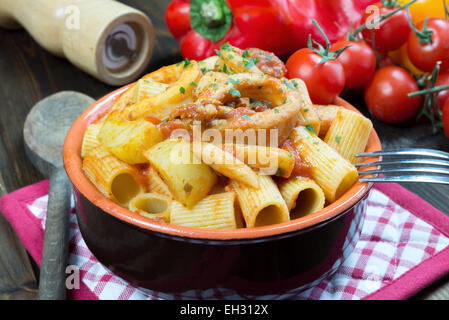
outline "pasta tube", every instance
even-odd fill
[[[200,159],[206,164],[219,173],[231,179],[235,179],[252,187],[257,188],[259,187],[258,175],[249,167],[244,163],[236,158],[230,153],[223,150],[212,144],[203,142],[193,142],[193,154]]]
[[[130,210],[148,218],[154,219],[156,220],[161,219],[166,222],[170,222],[170,215],[172,202],[171,198],[165,196],[160,194],[150,193],[144,193],[138,195],[131,200],[129,204],[129,208]]]
[[[356,112],[341,108],[338,112],[336,117],[328,131],[324,139],[327,144],[332,147],[340,153],[342,157],[348,160],[352,163],[356,163],[360,161],[360,159],[356,157],[356,154],[363,152],[365,149],[373,127],[372,122],[367,118]]]
[[[129,107],[125,112],[124,119],[134,120],[151,114],[161,120],[168,120],[172,112],[179,106],[193,101],[192,97],[195,86],[194,85],[200,78],[202,74],[198,65],[195,61],[190,61],[187,66],[173,67],[175,69],[183,68],[178,80],[169,85],[169,87],[163,92],[154,96],[145,99]],[[167,83],[166,81],[158,81],[160,82]],[[183,62],[182,65],[186,65]]]
[[[170,86],[164,83],[156,82],[150,79],[141,79],[137,81],[137,86],[135,94],[135,98],[134,100],[136,104],[146,98],[154,96],[163,92]]]
[[[173,198],[173,197],[167,185],[162,179],[154,168],[150,166],[148,170],[148,174],[149,188],[150,192],[155,193],[157,193],[168,197]]]
[[[270,225],[287,221],[290,219],[287,206],[277,186],[270,176],[266,176],[260,175],[259,180],[260,185],[259,189],[255,189],[235,180],[230,180],[229,189],[235,192],[247,227],[254,227]]]
[[[163,140],[163,135],[155,125],[144,119],[139,119],[132,121],[118,119],[113,116],[107,118],[99,133],[98,137],[101,143],[113,154],[122,161],[132,164],[146,163],[147,159],[143,156],[143,152],[157,143]]]
[[[234,202],[235,202],[235,192],[226,192],[207,196],[190,209],[184,207],[181,203],[174,201],[172,206],[170,218],[171,223],[173,224],[192,227],[215,229],[233,229],[237,228],[237,222]]]
[[[319,116],[321,123],[320,130],[321,131],[317,132],[319,137],[323,139],[325,136],[331,125],[333,121],[336,117],[337,116],[337,112],[341,109],[341,107],[334,105],[314,105],[315,109],[316,109]]]
[[[348,161],[341,156],[338,152],[324,142],[308,129],[301,126],[294,129],[290,137],[291,141],[305,163],[309,165],[311,177],[322,189],[328,202],[333,202],[349,189],[356,181],[358,177],[357,169]]]
[[[151,165],[160,175],[167,185],[174,198],[190,209],[199,201],[207,195],[217,180],[217,176],[209,167],[194,156],[191,148],[191,144],[181,139],[168,139],[157,144],[145,152],[144,155],[149,161]]]
[[[88,126],[88,127],[85,132],[83,139],[81,150],[81,157],[84,158],[87,153],[93,149],[101,145],[101,143],[98,138],[98,135],[103,124],[102,122],[97,122]]]
[[[290,212],[290,219],[294,219],[302,217],[322,209],[325,203],[325,197],[321,188],[310,178],[298,177],[294,177],[280,184],[279,188]]]
[[[220,58],[216,55],[200,61],[198,63],[201,71],[204,73],[208,71],[216,71],[216,66],[219,59]]]
[[[137,169],[111,155],[104,147],[100,146],[88,152],[83,160],[83,168],[86,175],[93,184],[107,197],[123,206],[127,207],[130,200],[140,193],[144,193],[144,179]]]

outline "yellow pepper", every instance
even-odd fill
[[[446,1],[449,6],[449,1],[447,0],[419,0],[409,6],[409,10],[412,18],[412,20],[415,26],[422,22],[426,17],[431,18],[440,18],[445,19],[445,7]],[[426,74],[425,72],[420,70],[413,65],[408,56],[407,49],[407,44],[404,44],[401,48],[388,53],[393,62],[397,64],[402,66],[407,69],[412,73],[417,76]],[[411,0],[399,0],[399,4],[402,5],[410,1]]]
[[[399,65],[410,71],[413,75],[417,76],[424,75],[426,72],[420,70],[416,67],[413,65],[408,56],[407,48],[407,44],[405,44],[400,48],[396,50],[392,51],[391,50],[388,54],[395,64]]]
[[[449,4],[449,1],[441,0],[419,0],[409,6],[409,11],[410,11],[413,23],[416,25],[422,21],[427,17],[432,18],[434,17],[439,18],[445,18],[445,3]],[[399,4],[402,5],[410,1],[411,0],[399,0]]]

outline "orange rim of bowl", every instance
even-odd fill
[[[93,204],[116,218],[140,228],[173,236],[196,239],[221,240],[256,239],[285,234],[301,230],[317,225],[333,218],[345,212],[362,199],[372,187],[373,183],[363,183],[358,181],[344,194],[336,201],[321,210],[303,217],[278,224],[268,226],[227,230],[214,230],[180,226],[153,220],[142,216],[118,205],[103,195],[90,181],[85,175],[82,168],[81,147],[84,133],[89,124],[105,115],[119,96],[133,84],[129,84],[108,94],[93,104],[83,112],[73,124],[67,134],[64,145],[63,153],[64,165],[69,178],[75,188]],[[377,134],[373,128],[365,151],[369,152],[381,150],[381,144]],[[360,113],[357,109],[341,98],[337,98],[335,104]]]

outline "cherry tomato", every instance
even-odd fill
[[[347,41],[339,41],[331,46],[331,51],[335,51],[349,45],[349,47],[343,51],[337,59],[343,67],[345,75],[345,88],[358,88],[362,87],[370,80],[376,69],[376,60],[375,55],[370,46],[363,42]]]
[[[395,65],[395,64],[392,58],[387,54],[382,54],[382,55],[379,60],[378,59],[377,65],[379,69],[384,67],[389,66]]]
[[[405,10],[401,10],[385,20],[373,28],[368,28],[362,31],[362,35],[368,44],[372,45],[372,37],[374,34],[374,46],[377,52],[388,52],[400,48],[408,39],[410,28]],[[374,19],[373,11],[367,9],[362,18],[362,24],[373,24]],[[373,5],[379,8],[378,9],[379,15],[384,15],[389,13],[396,8],[387,8],[380,2]]]
[[[168,6],[165,14],[165,18],[168,28],[174,37],[178,40],[184,36],[191,29],[190,14],[190,5],[189,1],[181,0],[174,0]]]
[[[419,90],[418,86],[409,72],[402,68],[395,66],[387,66],[377,71],[369,83],[367,84],[364,96],[366,104],[371,114],[381,121],[389,123],[398,123],[406,121],[414,117],[420,108],[421,104],[421,97],[408,98],[407,94]]]
[[[407,47],[408,54],[411,61],[416,67],[424,71],[431,72],[434,68],[437,61],[441,61],[441,70],[447,70],[449,67],[449,22],[443,19],[435,18],[430,18],[427,23],[427,29],[432,31],[431,39],[431,43],[421,44],[420,41],[414,32],[411,32],[408,38]],[[417,25],[417,30],[422,30],[424,21]]]
[[[448,100],[449,96],[449,90],[444,90],[439,92],[438,91],[437,97],[438,105],[441,110],[443,110],[443,107],[446,101]],[[445,72],[438,75],[435,85],[436,86],[438,86],[449,85],[449,72]]]
[[[322,59],[323,58],[308,48],[297,50],[287,61],[286,63],[288,78],[299,78],[304,81],[308,89],[312,102],[316,104],[331,104],[344,88],[345,78],[343,66],[337,60],[329,60],[319,65]]]
[[[443,108],[442,116],[443,126],[446,136],[449,138],[449,100],[446,100],[446,101]]]

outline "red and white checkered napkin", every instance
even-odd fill
[[[365,222],[359,239],[349,257],[333,275],[326,279],[309,285],[307,289],[302,288],[289,291],[283,294],[262,296],[241,296],[227,288],[203,291],[191,290],[175,296],[170,294],[135,287],[112,273],[95,259],[87,247],[81,235],[73,208],[70,217],[70,251],[68,264],[79,266],[81,277],[81,288],[68,291],[68,297],[74,299],[405,299],[449,272],[449,218],[445,215],[415,195],[395,184],[376,184],[368,198]],[[1,199],[1,208],[5,217],[9,220],[33,258],[40,264],[47,203],[48,181],[43,182],[17,191]]]

